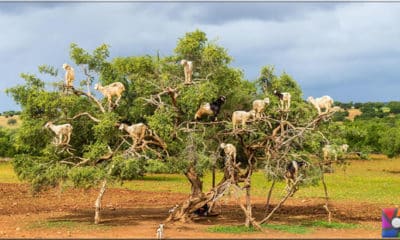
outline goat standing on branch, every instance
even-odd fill
[[[286,171],[284,177],[286,181],[287,187],[286,185],[286,190],[289,192],[292,188],[297,180],[299,173],[300,168],[305,168],[309,166],[309,164],[308,163],[304,161],[299,161],[296,160],[289,162],[286,167]],[[293,194],[298,190],[296,186],[293,192]]]
[[[323,113],[328,113],[332,107],[334,103],[334,100],[329,96],[326,95],[319,98],[315,98],[315,99],[311,96],[307,98],[307,101],[311,103],[317,110],[319,115],[321,114],[321,109],[324,108],[325,108],[325,112]]]
[[[108,99],[109,109],[111,109],[112,102],[112,98],[113,96],[117,96],[115,103],[116,106],[119,106],[119,102],[121,98],[122,94],[125,89],[125,86],[120,82],[115,82],[106,86],[102,86],[101,84],[95,84],[94,89],[99,91]]]
[[[267,97],[262,100],[254,100],[253,103],[253,109],[256,113],[256,118],[261,118],[264,111],[266,107],[270,102],[270,99]]]
[[[247,121],[251,118],[255,118],[256,114],[256,111],[254,110],[252,110],[248,112],[244,111],[237,111],[233,112],[232,118],[233,130],[235,130],[237,125],[241,123],[243,128],[244,128]]]
[[[75,76],[74,69],[69,65],[65,63],[62,66],[65,71],[65,87],[68,88],[72,88],[73,86],[73,82],[75,78]]]
[[[337,161],[337,156],[343,154],[347,152],[349,146],[346,144],[345,144],[338,146],[330,145],[328,144],[324,146],[322,150],[323,152],[323,157],[324,161],[331,161],[332,159],[331,160],[332,156],[334,161]]]
[[[224,151],[226,157],[227,157],[231,158],[234,163],[236,162],[236,153],[237,155],[236,147],[234,145],[227,143],[229,144],[223,143],[221,143],[220,146]]]
[[[282,93],[276,90],[274,90],[273,93],[275,95],[280,99],[280,108],[285,111],[289,110],[291,102],[291,94],[287,92],[282,92]]]
[[[136,145],[140,143],[143,139],[148,128],[147,127],[144,123],[140,123],[129,126],[129,125],[122,123],[119,128],[121,130],[125,130],[129,135],[132,139],[133,143],[132,147],[136,147]]]
[[[192,84],[193,65],[193,63],[194,62],[183,59],[180,63],[184,68],[184,72],[185,78],[184,84]]]
[[[48,128],[53,131],[56,135],[56,145],[65,144],[63,145],[68,145],[70,141],[70,139],[72,132],[73,128],[71,124],[55,125],[54,126],[53,122],[49,121],[43,126],[46,128]],[[64,138],[65,136],[65,140]]]
[[[217,115],[219,114],[222,104],[226,101],[226,97],[224,96],[220,96],[218,99],[210,103],[203,104],[198,110],[195,115],[195,120],[197,120],[201,118],[206,115],[207,116],[213,116],[213,120],[216,121],[217,119]]]

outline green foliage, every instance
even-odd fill
[[[17,120],[15,118],[11,118],[7,120],[7,124],[9,125],[13,125],[17,124]]]
[[[133,158],[129,158],[127,159],[121,156],[118,156],[113,158],[113,167],[111,172],[111,176],[118,178],[116,179],[125,180],[130,180],[139,178],[143,177],[146,169],[145,166],[145,162],[147,162],[143,159]]]
[[[336,122],[341,121],[346,121],[346,117],[350,116],[349,115],[349,113],[346,109],[345,111],[339,111],[334,114],[332,118],[332,120]]]
[[[7,129],[0,127],[0,157],[13,157],[16,152],[15,146],[13,144],[15,136],[15,130]]]
[[[17,175],[20,180],[24,180],[28,181],[32,184],[32,188],[33,192],[37,192],[41,190],[46,187],[54,187],[58,185],[60,181],[66,180],[67,174],[67,167],[59,164],[48,158],[42,158],[34,157],[24,154],[15,156],[13,163],[14,168]]]
[[[147,164],[145,167],[146,172],[151,173],[171,173],[171,171],[168,164],[165,163],[161,161],[157,160],[149,159],[148,161],[147,159]]]
[[[85,167],[73,168],[69,171],[68,176],[74,185],[75,187],[88,188],[89,188],[98,184],[105,177],[105,173],[102,169],[86,166],[88,167]]]

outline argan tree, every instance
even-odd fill
[[[182,172],[191,184],[191,196],[170,214],[168,219],[172,221],[190,221],[195,211],[205,206],[211,211],[217,200],[229,191],[234,191],[238,197],[242,191],[246,193],[246,203],[239,204],[246,216],[245,225],[259,227],[259,223],[252,216],[250,192],[252,173],[259,167],[265,168],[269,179],[282,180],[286,164],[293,159],[306,158],[307,154],[317,152],[320,146],[318,140],[323,134],[317,130],[319,125],[327,122],[331,113],[317,116],[310,106],[302,100],[302,92],[296,82],[286,73],[275,77],[272,66],[263,68],[260,79],[254,83],[244,80],[242,71],[231,66],[232,59],[224,48],[207,39],[205,33],[198,30],[187,34],[179,39],[173,55],[169,56],[138,56],[109,58],[109,46],[101,45],[91,53],[81,48],[76,44],[71,44],[70,57],[75,64],[76,78],[74,88],[65,88],[57,67],[44,65],[39,67],[41,77],[30,74],[20,74],[26,83],[7,90],[22,108],[22,125],[16,136],[16,148],[19,153],[13,162],[16,173],[22,179],[31,183],[35,192],[48,187],[55,187],[70,181],[77,187],[101,187],[96,201],[95,222],[100,222],[101,199],[106,189],[107,182],[129,180],[141,177],[148,172]],[[252,99],[268,97],[272,100],[263,118],[250,122],[246,128],[233,131],[230,116],[234,110],[251,110]],[[119,81],[126,87],[119,105],[108,106],[107,100],[93,88],[95,83],[106,85]],[[227,99],[216,122],[207,117],[194,122],[194,114],[203,103],[212,101],[223,95]],[[70,123],[73,127],[70,144],[53,144],[54,133],[43,127],[48,120],[57,124]],[[145,123],[148,127],[144,139],[134,145],[126,132],[118,129],[123,124]],[[223,178],[210,190],[203,190],[203,173],[217,167],[224,172]],[[292,106],[288,112],[278,108],[278,99],[271,93],[275,89],[292,93]],[[238,159],[221,159],[219,146],[221,142],[233,143],[238,149]],[[183,58],[194,62],[193,84],[185,86],[183,69],[179,63]],[[293,194],[297,185],[322,176],[317,167],[321,164],[315,161],[308,177],[302,176],[296,183],[294,188],[289,190],[289,194]]]

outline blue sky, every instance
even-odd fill
[[[82,3],[32,3],[27,2],[11,3],[0,2],[0,70],[2,74],[0,81],[0,112],[18,108],[11,98],[4,93],[4,89],[23,82],[19,77],[19,73],[37,73],[37,66],[43,64],[55,66],[63,73],[61,66],[65,62],[69,62],[69,45],[73,42],[90,51],[104,42],[111,46],[111,57],[147,54],[153,55],[159,50],[162,56],[172,54],[178,38],[183,36],[185,32],[201,29],[207,33],[208,39],[215,40],[229,51],[235,60],[233,65],[243,70],[247,79],[254,81],[263,65],[274,65],[278,74],[284,70],[300,83],[304,93],[304,97],[328,95],[339,101],[381,101],[400,100],[400,26],[400,3],[267,3],[224,2],[193,3],[175,2],[153,3],[134,2],[126,3]]]

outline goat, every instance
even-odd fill
[[[194,118],[197,120],[203,117],[204,115],[213,116],[213,120],[216,121],[217,119],[217,115],[219,114],[222,104],[226,101],[226,97],[224,96],[220,96],[219,98],[214,101],[210,103],[203,104],[197,111]]]
[[[164,229],[164,225],[162,224],[160,224],[158,230],[157,228],[156,238],[159,239],[163,239]]]
[[[305,161],[299,161],[295,160],[290,162],[289,162],[286,167],[286,171],[284,175],[284,177],[286,181],[287,187],[286,185],[286,189],[289,193],[290,190],[294,185],[298,177],[299,172],[300,168],[305,168],[309,166],[309,164]],[[297,191],[297,187],[296,186],[293,192]]]
[[[168,212],[170,214],[174,213],[176,210],[176,208],[177,210],[179,206],[177,203],[173,208],[169,209]]]
[[[191,84],[192,82],[193,67],[193,63],[194,62],[183,59],[180,63],[184,68],[184,72],[185,78],[184,84]]]
[[[256,118],[261,118],[261,116],[264,110],[265,110],[266,104],[267,106],[270,102],[270,99],[267,97],[262,100],[254,100],[253,103],[253,109],[256,113]]]
[[[73,82],[75,78],[75,76],[74,69],[69,65],[65,63],[62,66],[65,71],[66,71],[65,75],[65,79],[66,87],[69,88],[73,86]]]
[[[243,128],[244,127],[245,127],[246,122],[251,118],[255,118],[256,114],[256,111],[254,110],[252,110],[248,112],[244,111],[237,111],[233,112],[232,117],[233,130],[235,130],[238,123],[241,123]]]
[[[329,96],[326,95],[319,98],[315,98],[315,99],[311,96],[307,98],[307,101],[311,103],[317,110],[319,115],[321,114],[321,108],[325,108],[325,112],[323,113],[328,113],[332,107],[333,103],[334,103],[333,99]]]
[[[276,90],[274,90],[273,93],[275,95],[280,99],[280,103],[281,105],[280,107],[284,110],[288,110],[290,108],[291,100],[291,94],[287,92],[282,92],[282,93]]]
[[[236,162],[236,153],[237,155],[236,147],[234,145],[227,143],[229,144],[223,143],[221,143],[220,146],[224,151],[226,157],[230,157],[233,161],[234,162]]]
[[[333,156],[335,162],[337,159],[338,155],[342,154],[347,153],[347,152],[349,145],[345,144],[339,145],[341,146],[336,146],[327,144],[327,145],[324,146],[322,150],[323,152],[323,157],[324,161],[330,161]]]
[[[53,131],[56,135],[56,144],[63,144],[68,145],[70,141],[73,128],[71,124],[54,125],[53,122],[49,121],[44,126],[44,128],[48,128]],[[64,141],[63,138],[65,135],[66,139]]]
[[[126,124],[122,123],[121,123],[119,127],[119,130],[125,130],[130,136],[132,138],[133,144],[132,146],[135,147],[136,145],[137,144],[141,142],[145,135],[147,129],[148,129],[146,125],[143,123],[134,124],[130,126]]]
[[[120,82],[115,82],[103,87],[101,84],[95,84],[94,89],[100,91],[103,95],[107,97],[109,106],[109,108],[111,108],[112,98],[113,96],[117,96],[117,98],[115,104],[117,107],[119,104],[119,100],[121,99],[122,93],[125,89],[125,86]]]

